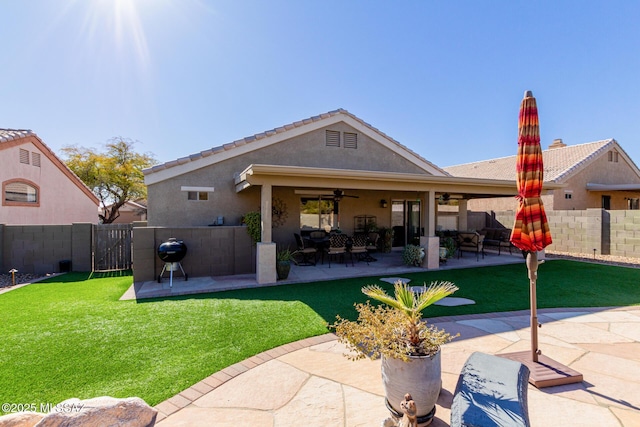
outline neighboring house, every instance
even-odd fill
[[[262,246],[258,246],[257,261],[259,277],[263,245],[276,243],[295,247],[294,233],[318,228],[337,229],[349,234],[359,231],[363,222],[375,221],[377,226],[396,229],[396,245],[420,241],[428,250],[427,261],[436,269],[438,262],[435,211],[436,201],[442,194],[463,194],[466,198],[516,195],[515,178],[504,180],[451,177],[443,170],[342,108],[149,168],[144,171],[148,192],[148,225],[165,227],[227,225],[240,225],[243,215],[251,211],[260,211],[262,215]],[[268,262],[268,268],[276,268]]]
[[[111,223],[116,224],[129,224],[138,221],[146,221],[147,217],[147,211],[146,200],[137,200],[135,201],[129,201],[124,204],[119,210],[119,216]],[[99,213],[103,213],[103,209],[101,207],[98,211]]]
[[[2,205],[0,209],[0,224],[11,225],[42,225],[84,223],[98,223],[97,211],[99,200],[92,192],[42,141],[36,134],[29,130],[0,129],[0,181],[2,185]]]
[[[601,208],[607,210],[640,209],[640,170],[614,138],[606,140],[570,146],[563,143],[561,139],[556,139],[543,153],[544,175],[544,183],[552,183],[563,186],[543,194],[543,201],[546,210],[583,210],[589,208]],[[516,155],[507,157],[442,168],[455,177],[481,178],[515,179],[515,167]],[[473,211],[495,211],[516,210],[517,202],[514,198],[482,199],[469,200],[467,208]]]

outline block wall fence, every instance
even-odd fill
[[[547,249],[551,251],[586,254],[592,254],[595,248],[596,254],[640,258],[640,210],[616,210],[588,209],[586,210],[568,210],[546,211],[553,242]],[[503,226],[507,228],[512,228],[515,216],[515,211],[492,211],[490,212],[469,212],[468,219],[468,229],[479,230],[486,227]]]
[[[157,247],[171,236],[183,241],[187,247],[187,254],[181,263],[186,273],[193,277],[230,275],[255,273],[255,264],[256,250],[244,226],[199,227],[179,228],[146,227],[144,222],[134,223],[132,251],[134,282],[156,280],[162,269],[163,263],[157,256]],[[17,225],[0,225],[0,274],[6,274],[13,268],[22,273],[44,274],[61,272],[60,261],[71,261],[71,270],[76,271],[91,271],[93,264],[93,223],[80,223],[82,224],[33,226]]]
[[[12,269],[16,269],[22,273],[28,273],[43,274],[60,272],[60,261],[71,261],[71,269],[78,271],[92,271],[92,223],[78,223],[69,225],[0,225],[0,272],[6,274]]]

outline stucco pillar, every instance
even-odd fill
[[[256,246],[257,250],[256,259],[256,279],[259,284],[267,284],[276,283],[277,279],[276,270],[276,244],[269,242],[270,243],[259,242]]]
[[[257,250],[256,259],[256,279],[259,284],[266,284],[275,283],[277,279],[276,268],[276,244],[272,242],[272,187],[269,183],[261,186],[261,242],[256,245]]]
[[[425,250],[425,258],[423,261],[423,267],[430,269],[439,269],[439,238],[435,234],[436,210],[437,204],[435,198],[435,192],[431,190],[425,192],[425,204],[423,212],[423,221],[425,232],[425,236],[420,236],[420,244]]]
[[[264,184],[261,188],[261,242],[266,243],[270,243],[272,239],[272,186],[269,184]]]
[[[463,199],[464,200],[459,200],[458,227],[458,231],[468,231],[468,215],[467,200]]]

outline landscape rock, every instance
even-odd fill
[[[106,396],[85,400],[73,398],[60,403],[34,426],[37,427],[102,427],[109,426],[132,427],[151,427],[155,425],[157,411],[141,399],[136,397],[121,399]]]
[[[35,412],[20,412],[16,413],[12,413],[7,415],[0,416],[0,427],[32,427],[36,425],[46,414],[39,413]]]

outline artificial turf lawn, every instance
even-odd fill
[[[377,283],[391,291],[392,285],[373,278],[361,278],[268,287],[136,302],[117,300],[132,283],[131,276],[88,279],[87,273],[70,273],[0,295],[2,342],[0,346],[0,402],[19,403],[57,403],[70,397],[89,398],[104,395],[119,397],[137,396],[154,405],[174,395],[216,371],[261,352],[286,343],[327,332],[326,324],[334,321],[336,314],[351,318],[356,315],[352,304],[366,300],[360,289],[367,284]],[[640,305],[640,270],[570,261],[553,260],[540,266],[538,282],[538,307],[594,307]],[[431,306],[424,313],[426,317],[529,309],[529,286],[525,264],[406,274],[413,286],[437,280],[451,280],[461,289],[453,296],[474,299],[477,305],[454,307]]]

